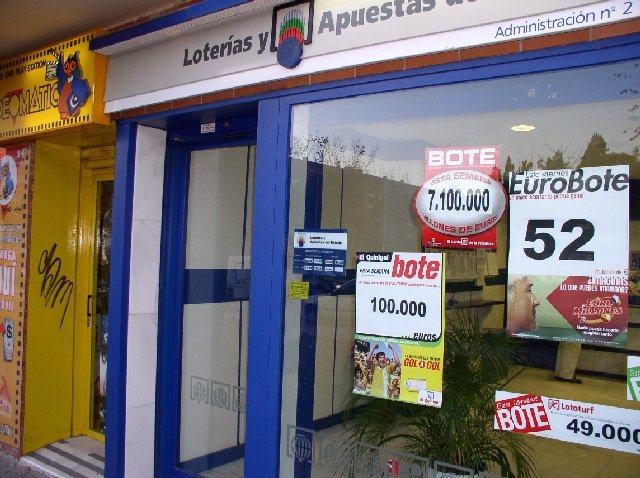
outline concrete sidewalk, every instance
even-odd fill
[[[0,478],[47,478],[48,476],[26,465],[21,463],[14,457],[6,453],[0,452]]]

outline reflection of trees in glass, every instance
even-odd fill
[[[544,158],[539,158],[537,162],[537,169],[544,170],[548,170],[571,169],[573,162],[564,159],[566,149],[562,150],[559,149],[554,152],[552,156]]]
[[[308,160],[326,165],[344,168],[353,168],[368,174],[372,173],[371,169],[378,150],[378,146],[368,147],[361,138],[352,138],[349,146],[346,145],[343,137],[338,135],[334,136],[324,135],[316,131],[311,136],[304,138],[293,136],[291,146],[291,155],[292,159]]]
[[[634,146],[633,154],[609,152],[606,141],[602,135],[598,133],[594,133],[584,152],[579,165],[580,167],[601,166],[628,165],[630,170],[630,177],[637,177],[640,173],[640,148]]]
[[[539,157],[535,164],[537,170],[545,170],[572,169],[576,167],[614,166],[621,165],[628,165],[630,170],[630,176],[635,178],[640,176],[640,147],[634,147],[632,154],[624,153],[609,152],[606,141],[600,133],[594,133],[586,147],[583,154],[578,158],[566,158],[566,147],[564,150],[560,149],[555,150],[552,155],[545,157]],[[524,159],[517,168],[510,155],[508,156],[504,167],[504,175],[505,181],[511,172],[520,172],[529,171],[534,169],[534,165],[533,161]]]

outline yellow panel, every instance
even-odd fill
[[[106,58],[89,50],[89,43],[96,33],[88,33],[43,49],[8,60],[0,65],[0,141],[17,138],[53,130],[91,123],[109,124],[109,117],[103,111],[104,106],[103,99],[106,70]]]
[[[71,428],[74,338],[74,319],[76,307],[76,264],[78,233],[78,199],[80,180],[80,149],[38,141],[35,150],[28,296],[27,334],[26,338],[25,405],[23,452],[27,453],[48,443],[71,435]]]

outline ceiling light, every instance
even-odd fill
[[[531,131],[535,129],[535,126],[531,125],[523,124],[519,124],[521,125],[515,125],[510,128],[512,131],[519,132],[527,132]]]

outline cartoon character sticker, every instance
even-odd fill
[[[13,198],[16,190],[17,172],[17,167],[14,158],[10,155],[5,155],[0,160],[0,205],[5,206],[9,204]]]
[[[58,83],[57,87],[59,95],[58,110],[62,120],[78,115],[81,107],[85,105],[91,93],[88,81],[82,78],[82,71],[79,61],[79,53],[77,50],[73,55],[69,55],[66,61],[63,61],[64,57],[61,51],[59,55],[56,72]]]

